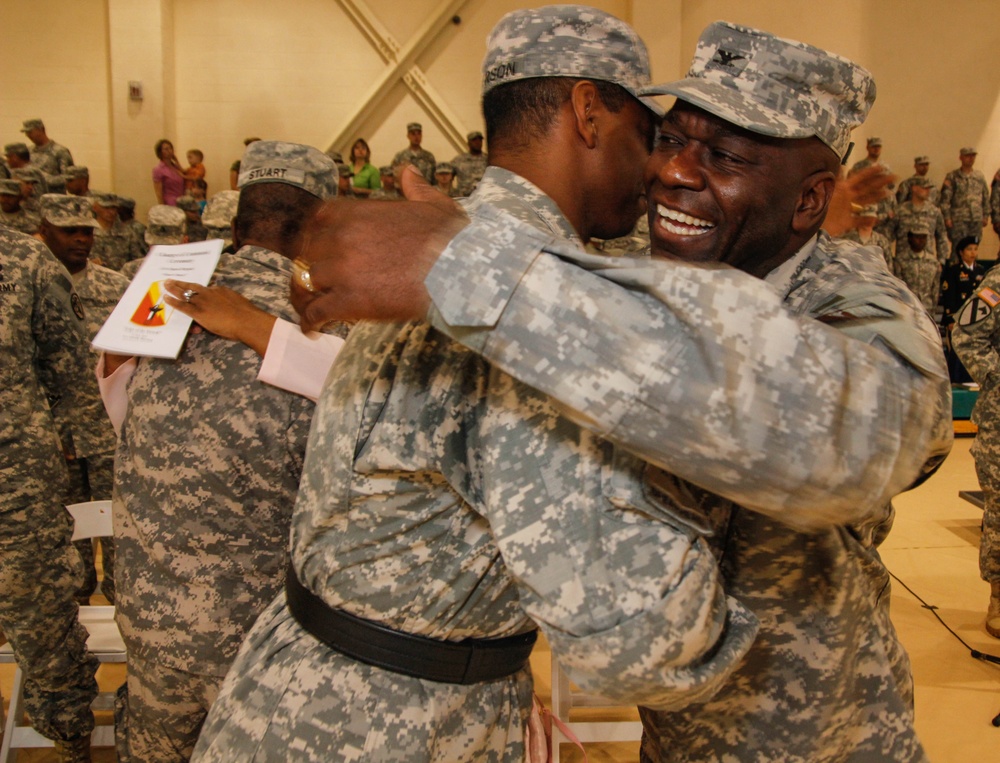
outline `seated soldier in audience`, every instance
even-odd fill
[[[16,179],[2,179],[0,183],[0,226],[28,234],[33,234],[37,232],[39,227],[40,217],[28,212],[22,205],[22,186],[20,181]]]
[[[225,241],[224,251],[234,254],[232,225],[236,214],[240,192],[231,190],[225,190],[214,194],[207,204],[202,217],[202,223],[206,226],[208,238],[219,238]]]
[[[16,142],[4,145],[4,159],[9,170],[14,170],[31,166],[31,158],[29,149],[25,143]]]
[[[118,213],[119,219],[126,227],[130,228],[133,236],[138,241],[143,252],[145,252],[146,247],[145,240],[145,225],[135,218],[135,210],[136,204],[135,200],[129,197],[119,196],[119,204]]]
[[[92,196],[92,193],[89,188],[89,170],[86,166],[78,165],[74,165],[67,169],[65,174],[66,184],[66,193],[81,196]]]
[[[93,208],[99,225],[95,230],[94,243],[90,256],[92,260],[114,271],[120,271],[127,262],[142,258],[147,250],[136,238],[132,228],[123,224],[119,218],[118,210],[121,202],[117,195],[108,193],[92,195]]]
[[[446,162],[441,162],[436,165],[435,172],[435,183],[439,190],[447,196],[452,197],[456,197],[456,192],[454,187],[455,171],[454,166]]]
[[[177,208],[183,211],[185,216],[184,231],[185,240],[189,242],[202,241],[207,238],[207,230],[202,221],[201,209],[196,199],[191,196],[186,195],[179,198],[176,204]]]
[[[39,216],[39,198],[47,192],[47,184],[41,171],[36,168],[28,166],[10,170],[12,178],[20,180],[22,189],[22,207],[31,214]]]
[[[468,151],[455,156],[451,162],[455,169],[457,178],[456,187],[458,197],[469,197],[482,177],[488,165],[488,156],[483,150],[484,135],[479,130],[468,133],[467,138]]]
[[[395,171],[394,167],[387,165],[379,168],[381,184],[381,188],[373,191],[369,198],[373,200],[397,200],[403,197],[397,189]]]
[[[338,177],[338,197],[343,198],[355,198],[356,196],[354,192],[352,180],[354,173],[352,168],[346,163],[341,162],[335,164]]]

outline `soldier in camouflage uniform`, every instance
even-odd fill
[[[39,205],[39,198],[47,192],[47,185],[43,173],[36,168],[29,166],[13,169],[11,172],[12,178],[21,181],[22,198],[21,205],[27,213],[40,218]]]
[[[865,158],[855,162],[848,174],[852,175],[863,169],[875,165],[880,165],[885,173],[891,174],[892,170],[886,163],[881,160],[882,140],[878,137],[867,138],[866,144],[867,154]],[[878,220],[874,230],[891,240],[892,236],[891,228],[893,219],[895,215],[895,204],[894,197],[890,195],[878,202]],[[887,187],[891,189],[895,186],[891,184]]]
[[[395,170],[393,166],[386,165],[379,168],[381,184],[380,188],[373,191],[369,198],[373,200],[398,200],[403,198],[396,186]]]
[[[896,199],[897,205],[910,200],[910,189],[914,182],[921,178],[925,178],[930,184],[930,189],[928,200],[936,206],[939,204],[940,196],[940,191],[929,181],[928,174],[930,160],[928,156],[922,155],[914,158],[914,175],[900,182],[896,192]]]
[[[64,175],[68,168],[74,164],[70,150],[50,139],[47,135],[43,121],[39,119],[29,119],[24,121],[21,130],[33,144],[30,150],[32,163],[48,175]]]
[[[0,183],[0,227],[28,234],[36,233],[41,219],[36,215],[30,214],[22,207],[21,184],[18,179],[2,179]]]
[[[209,200],[202,214],[202,222],[206,226],[208,238],[219,238],[225,241],[227,250],[232,247],[232,223],[236,213],[239,196],[238,191],[230,190],[225,190],[216,193]]]
[[[994,176],[991,183],[990,206],[990,213],[993,229],[1000,236],[1000,170],[998,170]]]
[[[77,620],[78,607],[73,598],[80,571],[78,556],[71,543],[72,521],[63,504],[67,475],[47,397],[71,409],[76,407],[76,391],[91,373],[83,332],[84,313],[66,271],[41,242],[19,233],[0,229],[0,398],[0,509],[3,515],[0,543],[0,628],[12,645],[15,658],[25,675],[25,704],[33,726],[45,736],[56,741],[60,761],[90,761],[90,735],[94,722],[90,706],[98,691],[94,677],[98,662],[86,649],[87,632]]]
[[[127,682],[115,711],[119,760],[146,763],[187,760],[205,715],[248,627],[281,587],[288,558],[287,535],[313,408],[311,401],[256,381],[260,359],[250,347],[204,332],[190,335],[177,361],[141,358],[128,385],[128,411],[122,427],[116,465],[114,506],[118,569],[117,618],[128,649]],[[259,141],[250,144],[241,161],[239,206],[236,218],[238,253],[223,256],[213,279],[280,317],[297,323],[287,295],[292,263],[286,255],[302,222],[337,188],[334,164],[317,149],[290,143]],[[185,298],[196,304],[197,292],[185,292]]]
[[[969,373],[981,388],[971,418],[978,428],[975,440],[970,450],[975,460],[977,476],[984,495],[984,510],[979,559],[980,575],[992,587],[986,618],[986,631],[995,638],[1000,638],[1000,425],[1000,352],[1000,268],[994,267],[987,272],[978,290],[960,312],[951,334],[952,346]]]
[[[131,226],[124,225],[118,217],[119,197],[114,194],[103,193],[92,197],[94,209],[99,225],[95,230],[94,245],[91,252],[91,260],[114,271],[120,271],[127,262],[145,257],[147,248],[136,239],[134,231]]]
[[[468,151],[455,156],[451,162],[457,174],[456,191],[456,197],[467,197],[471,195],[488,166],[488,156],[483,150],[483,133],[479,131],[472,131],[467,136]]]
[[[874,205],[869,205],[857,211],[854,217],[855,227],[843,234],[839,238],[877,249],[883,258],[891,273],[894,268],[894,258],[892,241],[873,229],[878,219],[878,208]]]
[[[903,280],[918,296],[926,308],[933,313],[938,303],[940,292],[940,275],[951,254],[951,246],[943,216],[939,208],[929,202],[931,183],[928,178],[918,177],[911,183],[911,199],[899,206],[892,227],[895,249],[894,273]],[[919,229],[925,232],[926,239],[922,249],[914,251],[910,243],[909,235]]]
[[[657,242],[670,259],[724,259],[751,272],[585,255],[549,226],[536,188],[521,186],[517,208],[495,186],[504,180],[501,141],[491,141],[492,163],[471,203],[502,201],[507,214],[480,209],[427,275],[431,325],[484,357],[464,358],[466,403],[447,397],[456,350],[425,324],[355,328],[318,410],[293,527],[293,565],[302,583],[328,604],[397,629],[445,640],[517,632],[522,627],[501,592],[517,585],[521,605],[547,633],[563,666],[583,687],[621,699],[654,695],[663,709],[692,703],[689,713],[647,714],[650,759],[924,760],[912,727],[912,687],[907,660],[888,618],[887,575],[874,549],[891,517],[890,497],[938,464],[951,443],[949,387],[936,330],[915,300],[871,253],[817,235],[826,201],[789,221],[767,210],[792,208],[802,180],[822,153],[824,170],[808,193],[828,198],[852,124],[867,112],[874,89],[867,73],[820,50],[770,45],[762,58],[798,67],[759,79],[760,91],[794,76],[831,84],[829,95],[803,100],[801,85],[773,97],[797,110],[788,115],[731,92],[722,111],[741,128],[770,130],[754,151],[756,172],[742,184],[748,215],[715,216],[708,193],[691,191],[708,170],[697,159],[709,135],[663,133],[660,151],[692,145],[676,165],[676,202],[652,186]],[[197,747],[205,760],[264,760],[293,748],[296,760],[521,760],[503,681],[470,687],[414,681],[348,658],[310,638],[278,600],[252,631]],[[763,630],[715,701],[703,701],[717,681],[675,682],[689,651],[678,665],[657,667],[657,650],[699,631],[691,616],[730,619],[718,638],[734,639],[739,603],[723,604],[710,574],[682,583],[707,586],[698,599],[666,609],[678,590],[667,583],[653,612],[619,611],[658,570],[643,563],[650,522],[662,522],[665,555],[683,543],[700,563],[703,538],[721,553],[726,581],[754,608]],[[328,257],[336,240],[343,258],[367,235],[364,257],[386,256],[386,272],[423,280],[428,242],[403,226],[405,210],[364,207],[347,214],[329,210],[304,257],[320,258],[293,291],[310,323],[321,323],[330,312],[396,319],[425,313],[420,288],[402,309],[399,289],[380,301],[385,285],[362,284],[355,301],[333,283],[356,268]],[[757,39],[712,27],[701,68],[750,59]],[[634,531],[630,560],[597,551],[607,511]],[[744,243],[733,219],[755,226],[758,216],[772,218],[772,233],[798,233],[776,253],[769,233]],[[733,129],[685,104],[667,124],[718,124],[729,143]],[[391,218],[412,246],[389,254],[372,231],[385,229]],[[486,68],[486,80],[524,72],[520,57],[507,54]],[[589,448],[596,436],[607,460],[558,453],[560,437]],[[474,524],[457,526],[462,499],[478,508]],[[587,572],[623,589],[609,599]],[[418,346],[447,365],[422,368]],[[726,94],[723,85],[699,100],[708,106]],[[624,641],[607,641],[617,623],[630,632]],[[681,740],[657,750],[671,725]],[[699,670],[725,668],[717,651]],[[513,580],[495,581],[499,557]],[[802,411],[824,411],[803,426]],[[547,393],[559,401],[557,425]],[[696,99],[694,85],[674,94]],[[586,502],[596,482],[601,500]]]
[[[93,194],[89,188],[89,169],[85,166],[75,165],[67,170],[65,174],[66,193],[81,196],[92,196]]]
[[[4,158],[9,171],[31,167],[31,161],[30,152],[26,144],[21,142],[17,142],[4,145]]]
[[[176,205],[178,209],[182,210],[185,216],[184,229],[184,234],[186,241],[191,242],[205,241],[208,237],[208,232],[202,221],[200,204],[192,197],[186,195],[178,198]]]
[[[133,236],[144,246],[145,244],[145,234],[146,226],[135,218],[135,210],[136,204],[135,200],[129,197],[119,196],[119,218],[123,225],[132,229]]]
[[[748,647],[755,626],[719,588],[714,558],[698,534],[675,522],[659,497],[642,498],[639,462],[563,418],[545,397],[505,376],[424,323],[355,326],[324,393],[296,510],[293,545],[294,574],[332,606],[407,634],[429,652],[469,637],[489,652],[503,645],[514,652],[497,675],[425,679],[416,674],[370,666],[317,642],[288,612],[283,596],[260,618],[205,727],[195,760],[479,761],[523,761],[523,729],[532,700],[527,662],[535,621],[541,623],[580,684],[622,696],[641,696],[656,704],[708,696]],[[572,6],[509,13],[491,33],[483,74],[509,61],[503,76],[484,77],[484,107],[494,160],[468,204],[473,211],[486,204],[509,210],[541,236],[581,244],[580,235],[627,232],[641,206],[635,194],[656,120],[632,93],[648,81],[648,58],[634,31],[603,12]],[[589,177],[591,202],[573,217],[586,226],[579,232],[538,184],[551,184],[552,173],[540,158],[579,168],[587,151],[600,151],[604,161],[618,160],[618,171]],[[531,132],[508,108],[519,97],[542,102],[553,91],[566,101],[530,117],[548,126],[527,147],[522,138]],[[569,140],[588,115],[604,137],[599,147]],[[515,144],[535,179],[504,170]],[[547,493],[536,484],[540,464],[551,470]],[[509,464],[500,480],[491,480],[489,465]],[[562,77],[584,77],[569,90],[562,88]],[[616,506],[605,503],[605,491],[614,489]],[[580,184],[567,183],[561,194],[576,193]],[[346,445],[360,436],[364,453]]]
[[[83,305],[85,313],[85,344],[89,345],[118,302],[128,285],[128,279],[116,272],[89,262],[89,255],[97,223],[89,199],[68,195],[47,194],[41,198],[42,221],[40,232],[43,241],[70,273],[75,291]],[[54,410],[70,472],[70,486],[66,500],[67,504],[98,500],[110,500],[112,496],[113,466],[116,436],[103,405],[93,376],[89,374],[78,390],[80,404],[72,417],[59,405]],[[83,564],[85,579],[76,596],[85,603],[97,586],[93,540],[85,539],[75,543]],[[109,601],[114,602],[114,554],[112,538],[101,538],[103,577],[101,591]]]
[[[454,166],[446,162],[439,162],[435,168],[435,183],[439,190],[446,195],[453,198],[457,196],[454,184],[456,174]]]
[[[951,243],[955,243],[968,236],[981,237],[983,228],[990,219],[990,201],[989,188],[982,173],[973,167],[978,152],[972,147],[963,147],[960,151],[960,167],[948,173],[944,181],[941,191],[940,206]]]
[[[409,146],[396,154],[391,162],[393,166],[401,164],[413,164],[432,185],[435,183],[434,172],[437,163],[433,154],[421,147],[422,137],[422,124],[415,122],[407,124],[407,135],[409,142]]]

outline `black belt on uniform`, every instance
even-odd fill
[[[458,642],[449,642],[401,632],[331,607],[302,585],[290,565],[286,579],[287,608],[306,631],[333,650],[364,663],[408,676],[438,682],[456,684],[471,684],[496,680],[514,674],[526,665],[537,636],[537,630],[499,639],[468,639]]]

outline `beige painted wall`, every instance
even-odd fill
[[[4,18],[6,55],[33,65],[10,69],[0,83],[0,135],[5,143],[19,140],[21,119],[42,116],[52,137],[72,148],[76,161],[91,167],[92,185],[136,197],[142,212],[153,202],[150,173],[155,161],[151,147],[160,136],[172,139],[179,154],[195,146],[205,151],[210,191],[228,187],[228,167],[241,154],[243,138],[251,135],[328,146],[387,65],[336,0],[0,0],[0,18]],[[633,22],[650,46],[655,79],[666,80],[683,74],[700,30],[709,22],[721,18],[757,26],[832,49],[855,59],[874,71],[880,95],[868,123],[858,131],[858,140],[877,134],[885,141],[884,159],[905,177],[917,153],[931,154],[931,174],[938,183],[957,162],[958,147],[972,143],[980,149],[978,165],[989,178],[1000,164],[1000,2],[990,0],[843,0],[834,7],[786,0],[611,0],[594,4]],[[479,68],[487,32],[503,13],[526,4],[510,0],[469,0],[457,11],[461,24],[446,22],[416,62],[462,132],[479,128]],[[405,144],[405,124],[412,120],[424,123],[424,144],[443,161],[459,150],[400,82],[364,115],[358,133],[370,140],[375,164],[384,164]],[[445,0],[350,0],[367,9],[378,25],[402,47]],[[139,104],[126,100],[127,81],[142,80],[146,98]],[[997,251],[997,239],[990,230],[983,250],[988,257]],[[32,34],[10,33],[21,27]]]

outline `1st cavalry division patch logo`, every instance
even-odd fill
[[[1000,302],[1000,294],[985,286],[977,292],[966,304],[958,318],[957,323],[961,326],[967,326],[977,323],[991,315],[992,311]]]

